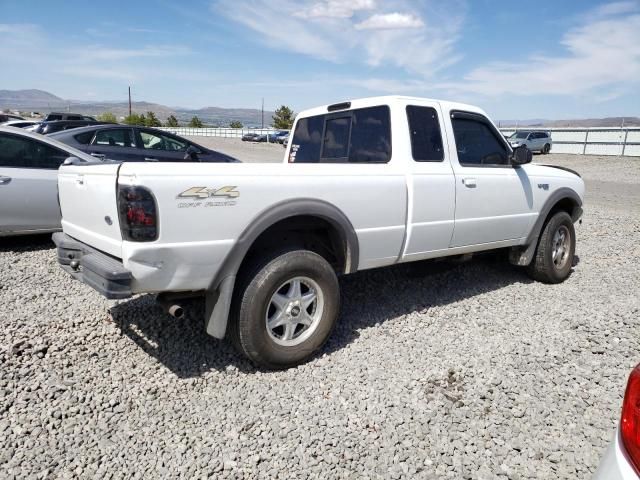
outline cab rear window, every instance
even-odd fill
[[[390,111],[388,106],[371,107],[304,118],[298,121],[293,137],[289,158],[289,163],[387,163],[391,157],[391,142]]]

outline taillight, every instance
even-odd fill
[[[623,403],[620,428],[622,443],[629,459],[638,474],[640,475],[640,364],[630,373]]]
[[[155,199],[149,190],[143,187],[137,186],[118,186],[118,206],[120,225],[123,239],[138,242],[155,241],[158,237],[158,230],[157,209]]]

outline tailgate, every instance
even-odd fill
[[[70,236],[97,249],[121,259],[122,238],[119,226],[116,191],[118,171],[122,164],[116,163],[96,163],[92,164],[62,166],[59,171],[58,178],[59,197],[62,215],[62,223],[63,231]]]

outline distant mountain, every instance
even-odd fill
[[[107,112],[111,112],[119,119],[128,115],[129,107],[127,101],[121,102],[74,100],[66,100],[45,91],[32,89],[34,90],[0,90],[0,110],[7,108],[23,111],[37,111],[44,113],[56,110],[70,111],[87,115],[97,115]],[[141,101],[132,103],[132,112],[137,113],[145,113],[152,110],[163,123],[169,115],[173,115],[182,123],[187,123],[193,116],[197,116],[206,124],[211,125],[228,126],[231,121],[239,121],[246,127],[259,127],[262,123],[262,115],[260,109],[242,109],[211,107],[196,109],[190,109],[179,107],[171,107],[154,103]],[[264,125],[270,125],[274,111],[264,111]]]
[[[515,121],[517,120],[503,120],[498,123],[503,128],[510,128],[514,127],[523,128],[529,127],[566,128],[590,128],[594,127],[613,128],[623,126],[640,126],[640,118],[636,117],[606,117],[608,118],[592,119],[554,120],[542,120],[540,119]]]
[[[66,106],[68,102],[63,99],[43,90],[31,89],[26,90],[0,90],[0,109],[10,108],[15,109],[32,109],[53,108]]]

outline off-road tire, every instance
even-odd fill
[[[535,280],[545,283],[555,284],[563,282],[570,274],[574,259],[576,240],[573,222],[569,214],[564,211],[559,211],[550,217],[547,221],[538,240],[535,255],[531,263],[527,268],[528,275]],[[554,241],[558,232],[563,232],[569,235],[566,254],[568,254],[560,266],[554,260]]]
[[[255,259],[239,278],[232,308],[231,324],[228,333],[233,344],[257,366],[269,369],[282,369],[301,364],[319,350],[328,339],[334,327],[339,313],[340,301],[339,285],[335,271],[323,257],[312,251],[295,248],[291,248]],[[297,345],[289,346],[278,344],[270,333],[267,324],[267,314],[273,296],[282,285],[294,278],[307,278],[314,282],[321,291],[323,299],[322,312],[315,324],[316,326],[306,339]]]

